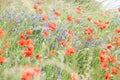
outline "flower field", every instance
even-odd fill
[[[115,12],[109,11],[105,11],[100,8],[100,3],[93,1],[95,0],[88,1],[90,0],[36,0],[38,1],[32,0],[4,0],[0,2],[0,80],[120,80],[120,15],[116,14],[120,12],[120,7]]]

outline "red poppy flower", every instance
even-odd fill
[[[35,76],[39,76],[41,71],[40,70],[39,68],[35,68],[33,69],[34,73]]]
[[[78,14],[82,13],[82,9],[79,7],[76,8]]]
[[[43,31],[43,35],[46,37],[50,36],[49,35],[49,31]]]
[[[108,49],[112,49],[113,48],[112,44],[108,44],[107,47]]]
[[[22,75],[21,80],[32,80],[33,74],[31,71],[27,71]]]
[[[113,63],[116,62],[116,58],[112,57],[114,56],[110,56],[107,58],[109,62]]]
[[[71,35],[67,35],[68,40],[69,39],[72,39],[74,37]]]
[[[93,29],[89,27],[84,29],[84,33],[89,35],[93,33]]]
[[[34,45],[34,43],[30,38],[26,40],[26,45]]]
[[[78,19],[73,20],[77,23],[81,22],[80,21],[79,17]]]
[[[120,74],[119,73],[117,68],[112,67],[110,70],[112,70],[110,71],[116,75]]]
[[[100,55],[104,55],[108,53],[108,51],[104,49],[100,51]]]
[[[28,29],[27,31],[26,29],[26,34],[28,34],[28,35],[32,34],[32,31]]]
[[[120,46],[120,41],[116,41],[115,44],[118,46]]]
[[[26,58],[28,58],[32,56],[33,56],[33,52],[31,51],[27,48],[24,50],[24,54]]]
[[[60,45],[65,46],[67,46],[67,42],[65,41],[60,41]]]
[[[87,20],[90,21],[93,19],[90,17],[88,17]]]
[[[55,11],[54,14],[57,16],[61,16],[61,13],[59,11]]]
[[[40,60],[42,58],[41,55],[38,54],[35,56],[37,60]]]
[[[67,34],[72,34],[74,33],[70,30],[66,31],[69,33]]]
[[[117,41],[119,40],[119,36],[118,35],[114,35],[113,38],[116,42]]]
[[[111,80],[112,76],[110,73],[106,73],[105,75],[105,79],[109,80],[110,78]]]
[[[51,50],[50,53],[51,56],[55,56],[56,55],[56,51],[55,50]]]
[[[102,30],[106,29],[108,27],[104,24],[100,24],[98,27]]]
[[[36,9],[38,9],[38,5],[34,5],[34,9],[38,10]]]
[[[34,46],[32,44],[28,44],[30,45],[27,45],[27,47],[29,51],[33,51],[34,50]]]
[[[42,3],[42,1],[38,1],[37,4],[41,5]]]
[[[120,28],[116,28],[115,30],[116,34],[119,34],[120,32]]]
[[[56,24],[57,26],[56,22],[53,22],[49,24],[48,27],[51,31],[55,31],[56,29]]]
[[[71,16],[67,16],[67,19],[70,23],[72,21],[72,17]]]
[[[107,56],[105,55],[100,55],[100,60],[102,63],[107,61]]]
[[[43,11],[40,7],[38,10],[41,15],[43,12]]]
[[[98,20],[99,23],[102,23],[102,20]]]
[[[76,51],[75,50],[73,47],[68,47],[66,50],[66,55],[71,55],[75,54]]]
[[[109,21],[105,21],[105,24],[109,24],[110,22]]]
[[[4,57],[0,56],[0,64],[2,64],[6,63],[6,59]]]
[[[106,62],[102,62],[101,64],[101,68],[104,70],[107,70],[108,64]]]
[[[0,31],[0,38],[2,38],[6,35],[4,35],[4,32],[1,28]]]
[[[21,32],[19,36],[21,37],[19,38],[26,39],[26,36],[22,33]]]
[[[70,76],[71,80],[79,80],[78,75],[75,73],[70,73]]]
[[[20,46],[26,46],[27,43],[26,40],[19,40],[18,43]]]
[[[42,18],[43,21],[47,21],[48,19],[47,15],[45,13],[44,15],[43,13]]]

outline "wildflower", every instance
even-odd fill
[[[89,17],[86,19],[89,21],[93,20]]]
[[[71,55],[75,54],[75,49],[72,47],[68,47],[66,50],[66,55]]]
[[[116,34],[119,34],[120,32],[120,28],[116,28],[115,30]]]
[[[80,21],[80,19],[75,19],[74,21],[77,23],[81,22]]]
[[[102,23],[102,20],[98,20],[99,23]]]
[[[30,71],[26,71],[22,76],[21,80],[32,80],[33,73]]]
[[[38,10],[41,15],[43,12],[43,11],[40,7]]]
[[[6,52],[2,49],[0,49],[0,54],[4,54]]]
[[[27,48],[24,49],[24,54],[26,58],[28,58],[32,56],[33,56],[33,52],[31,51]]]
[[[42,58],[41,55],[38,54],[35,56],[37,60],[40,60]]]
[[[70,23],[72,21],[72,17],[71,16],[67,16],[67,19]]]
[[[55,56],[56,55],[56,51],[55,50],[51,50],[50,53],[51,56]]]
[[[26,34],[28,34],[28,35],[32,34],[32,31],[28,29],[27,31],[26,29]]]
[[[108,53],[109,52],[105,49],[104,49],[100,51],[100,55],[104,55]]]
[[[105,24],[109,24],[110,22],[109,21],[105,21]]]
[[[4,35],[4,32],[1,28],[0,31],[0,38],[2,38],[6,35]]]
[[[113,63],[117,61],[116,60],[113,56],[110,56],[107,58],[109,62]]]
[[[43,21],[47,21],[48,19],[47,15],[45,13],[44,15],[43,13],[42,18]]]
[[[71,35],[67,35],[68,40],[69,39],[72,39],[74,37]]]
[[[107,60],[107,56],[105,55],[100,55],[100,61],[102,62],[106,62]]]
[[[38,1],[37,4],[41,5],[42,3],[42,1]]]
[[[107,70],[108,64],[106,62],[102,62],[101,64],[101,68],[104,70]]]
[[[49,35],[49,31],[43,31],[43,35],[46,37],[50,36]]]
[[[84,33],[89,35],[93,33],[93,29],[89,27],[84,29]]]
[[[26,36],[22,33],[21,32],[19,36],[21,37],[19,38],[26,39]]]
[[[34,5],[34,9],[38,10],[36,9],[38,9],[38,5]]]
[[[57,30],[56,29],[56,22],[53,22],[49,24],[48,27],[51,31]]]
[[[100,24],[98,27],[102,30],[106,29],[108,27],[104,24]]]
[[[105,75],[105,79],[107,79],[107,80],[112,78],[112,75],[110,73],[106,73]]]
[[[114,35],[113,38],[116,42],[117,41],[119,40],[119,36],[118,35]]]
[[[33,51],[34,50],[34,46],[32,44],[28,44],[30,45],[27,45],[27,47],[29,51]]]
[[[82,13],[82,9],[79,7],[76,8],[78,14]]]
[[[29,44],[34,45],[34,43],[30,38],[26,40],[26,45],[31,45]]]
[[[110,44],[108,44],[107,47],[108,49],[112,49],[114,47]]]
[[[71,80],[78,80],[78,75],[74,73],[70,73],[70,76]]]
[[[54,14],[57,16],[61,16],[61,13],[59,11],[55,11]]]
[[[40,70],[39,68],[35,68],[33,69],[34,73],[35,76],[39,76],[41,71]]]
[[[67,46],[67,42],[65,41],[60,41],[60,45],[65,46]]]
[[[90,34],[87,38],[87,41],[91,41],[93,39],[91,35]]]
[[[116,75],[118,75],[118,69],[113,67],[109,69],[112,70],[110,71]]]
[[[120,41],[116,41],[115,44],[118,46],[120,46]]]
[[[19,39],[18,44],[21,46],[26,46],[27,43],[26,40],[22,40],[24,39],[20,40]]]
[[[74,33],[70,30],[66,31],[69,33],[67,34],[72,34]]]
[[[4,57],[0,56],[0,64],[2,64],[6,63],[6,59]]]

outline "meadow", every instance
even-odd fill
[[[14,0],[1,0],[0,3],[0,80],[120,80],[120,15],[118,15],[120,8],[115,11],[105,11],[100,8],[101,4],[93,0],[41,0],[37,1],[33,0],[22,0],[18,1]]]

